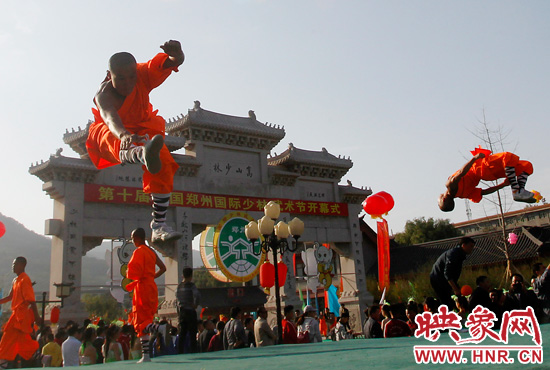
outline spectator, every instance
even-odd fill
[[[183,281],[178,285],[177,292],[177,298],[179,306],[179,344],[178,353],[184,353],[185,342],[188,336],[190,343],[190,353],[197,353],[197,336],[198,330],[196,309],[200,303],[200,293],[193,281],[193,269],[189,267],[183,268]]]
[[[550,322],[550,264],[546,268],[542,263],[538,263],[533,266],[534,277],[533,288],[535,293],[540,302],[541,307],[544,315],[541,321],[544,323]]]
[[[60,367],[62,363],[62,353],[61,346],[54,341],[54,335],[51,333],[47,333],[44,338],[46,342],[42,349],[42,354],[45,358],[45,356],[49,356],[50,360],[49,361],[49,366],[45,364],[45,367]]]
[[[240,307],[232,307],[230,313],[231,319],[224,328],[223,345],[224,349],[229,350],[238,349],[244,347],[246,343],[246,337],[244,328],[243,324],[241,320],[242,315]]]
[[[512,279],[510,291],[506,293],[505,297],[506,296],[504,304],[505,310],[510,311],[516,309],[525,309],[528,307],[532,307],[537,315],[537,317],[540,317],[541,312],[538,300],[536,294],[532,291],[525,288],[524,284],[524,280],[522,275],[517,273],[512,275]]]
[[[457,296],[455,300],[456,309],[458,314],[461,318],[461,322],[463,327],[464,327],[469,314],[469,304],[467,298],[463,296]],[[484,306],[482,307],[489,308],[485,306]]]
[[[134,329],[131,334],[130,347],[130,359],[134,360],[138,360],[141,359],[142,355],[142,349],[141,342],[137,337],[135,330]]]
[[[212,337],[216,334],[214,329],[216,328],[211,320],[206,320],[204,323],[204,327],[205,329],[200,334],[198,338],[198,351],[201,352],[207,352],[208,346]]]
[[[61,328],[58,328],[56,335],[55,333],[55,337],[54,341],[61,347],[63,343],[68,337],[67,333],[65,329],[60,327]]]
[[[40,331],[36,339],[39,344],[39,349],[40,351],[47,342],[47,338],[46,340],[48,334],[53,334],[53,333],[50,326],[44,326]]]
[[[294,308],[291,304],[284,307],[284,317],[282,321],[283,337],[283,344],[297,344],[297,330],[295,324]]]
[[[97,356],[97,363],[103,363],[103,356],[102,351],[101,349],[104,342],[104,337],[105,327],[103,326],[98,326],[96,330],[96,337],[93,342],[93,345],[96,350]]]
[[[415,319],[418,313],[418,305],[415,301],[410,301],[407,305],[406,309],[407,323],[411,331],[411,332],[413,336],[415,332],[418,328],[418,324],[417,326]]]
[[[439,304],[438,300],[433,297],[426,297],[423,304],[424,310],[425,312],[429,312],[433,314],[437,314],[438,312]]]
[[[349,329],[347,329],[349,320],[349,313],[344,312],[336,325],[335,330],[335,335],[336,341],[339,341],[353,338],[353,331]]]
[[[489,278],[486,276],[480,276],[476,278],[476,287],[470,296],[469,301],[469,311],[472,311],[478,304],[484,307],[489,308],[491,301],[489,297],[489,292],[491,289],[491,284]]]
[[[363,332],[366,338],[370,339],[373,338],[382,338],[383,334],[381,326],[379,322],[381,317],[381,313],[380,306],[375,304],[370,307],[368,311],[368,318],[363,328]]]
[[[245,332],[245,336],[247,340],[246,345],[246,347],[254,347],[256,346],[255,342],[254,333],[254,319],[251,317],[247,317],[244,321]]]
[[[503,312],[505,311],[504,306],[505,297],[501,289],[492,289],[489,293],[489,295],[491,302],[488,308],[494,313],[497,319],[494,323],[494,329],[499,329],[501,324]]]
[[[113,324],[111,324],[106,331],[104,344],[102,348],[103,355],[105,363],[120,361],[123,359],[123,355],[121,345],[117,340],[122,332],[119,327]]]
[[[319,319],[320,331],[322,336],[327,337],[327,323],[326,318],[324,313],[321,313]]]
[[[447,305],[450,311],[454,308],[455,304],[451,297],[453,293],[457,296],[461,296],[461,291],[458,282],[462,269],[462,265],[467,256],[472,253],[475,246],[475,241],[469,237],[463,237],[460,241],[459,245],[441,254],[434,264],[430,276],[430,281],[433,288],[441,303]]]
[[[344,303],[342,303],[340,307],[339,312],[340,318],[344,313],[348,313],[349,315],[349,310],[346,308]]]
[[[123,325],[121,330],[121,334],[117,340],[121,345],[124,360],[128,360],[129,358],[130,346],[130,342],[132,333],[134,330],[132,325]]]
[[[303,338],[307,332],[307,337],[309,343],[313,343],[322,342],[322,339],[319,327],[319,323],[316,318],[316,309],[310,305],[307,305],[304,310],[304,314],[297,320],[297,328],[298,338]]]
[[[277,342],[277,336],[270,327],[267,321],[267,317],[268,313],[264,306],[260,306],[257,310],[257,318],[254,324],[254,333],[256,345],[257,347],[261,347],[273,345]]]
[[[302,315],[300,310],[298,309],[297,309],[293,312],[295,313],[295,317],[294,315],[296,322],[301,315]]]
[[[62,349],[63,365],[64,367],[73,366],[79,366],[79,352],[81,344],[80,340],[81,338],[81,334],[80,330],[76,324],[72,325],[74,326],[69,327],[67,331],[68,337],[63,343],[61,347]]]
[[[407,321],[404,304],[400,303],[390,305],[391,320],[385,325],[384,332],[384,338],[412,336],[411,330],[409,326],[406,321]]]
[[[381,309],[382,315],[384,318],[382,321],[381,326],[383,332],[385,330],[385,326],[391,319],[390,305],[388,304],[384,304]]]
[[[218,321],[216,325],[217,333],[211,339],[207,350],[208,352],[219,351],[224,350],[224,346],[223,342],[224,334],[225,322],[221,320],[219,321]]]
[[[92,327],[87,327],[84,331],[82,338],[82,344],[80,348],[79,354],[80,358],[80,364],[85,365],[96,364],[98,359],[97,352],[92,342],[96,339],[96,330]]]

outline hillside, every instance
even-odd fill
[[[0,221],[5,224],[6,232],[0,240],[0,288],[4,288],[5,294],[9,291],[12,281],[15,276],[12,271],[12,261],[18,256],[24,256],[28,259],[27,273],[36,284],[34,288],[36,294],[48,290],[51,258],[50,252],[51,238],[33,232],[17,221],[0,213]],[[83,285],[105,285],[108,279],[107,273],[108,267],[103,256],[105,256],[105,250],[110,248],[111,243],[108,241],[91,251],[83,258],[82,277]],[[199,251],[193,249],[193,262],[195,267],[203,266]]]
[[[23,256],[27,258],[28,264],[26,270],[32,280],[36,282],[34,289],[36,294],[48,290],[50,269],[50,248],[51,242],[49,238],[29,230],[23,225],[17,221],[0,213],[0,221],[6,226],[6,233],[0,240],[0,287],[3,287],[5,291],[9,290],[12,280],[15,276],[12,271],[12,260],[18,256]],[[107,280],[107,266],[105,261],[93,257],[85,256],[83,260],[83,279],[86,285],[97,285],[104,284]]]

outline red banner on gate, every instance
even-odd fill
[[[348,216],[348,207],[346,203],[326,202],[287,199],[265,198],[200,193],[183,191],[173,191],[171,194],[170,204],[173,206],[197,208],[206,208],[245,211],[263,211],[264,206],[271,200],[275,201],[281,205],[281,212],[287,212],[293,214],[304,214],[326,216]],[[85,202],[93,202],[123,204],[141,204],[146,205],[151,204],[151,199],[149,194],[143,192],[141,188],[92,184],[85,184]]]
[[[379,284],[379,288],[381,292],[385,288],[389,288],[390,282],[390,250],[389,248],[390,244],[389,239],[388,226],[387,222],[384,218],[383,221],[377,221],[377,233],[378,255],[378,264]]]

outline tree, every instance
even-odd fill
[[[459,233],[450,222],[450,219],[439,219],[435,220],[431,217],[426,220],[423,216],[419,218],[416,218],[411,221],[409,219],[406,223],[404,232],[396,234],[394,240],[398,243],[404,245],[411,245],[423,243],[430,241],[440,240],[455,237],[459,235]]]
[[[84,294],[82,297],[82,302],[84,303],[86,311],[88,312],[90,316],[96,316],[100,317],[107,322],[110,322],[116,320],[121,317],[125,317],[124,309],[121,304],[116,301],[111,295],[107,293],[108,294]]]
[[[236,282],[229,283],[225,283],[220,281],[216,279],[208,272],[206,268],[197,268],[199,269],[194,269],[193,274],[193,280],[198,288],[210,288],[221,287],[238,286],[242,286],[242,283],[234,283]]]

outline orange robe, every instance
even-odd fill
[[[137,82],[132,92],[127,96],[118,112],[123,124],[128,131],[140,135],[147,135],[151,138],[158,134],[165,135],[165,122],[163,118],[157,115],[149,101],[149,93],[161,84],[171,74],[172,70],[177,71],[177,68],[164,69],[163,65],[169,55],[160,53],[148,62],[137,64]],[[98,169],[102,169],[122,163],[119,158],[120,140],[112,133],[104,122],[97,109],[92,109],[95,120],[90,126],[86,146],[91,160]],[[173,178],[178,166],[165,145],[159,154],[163,165],[161,171],[154,175],[148,172],[144,165],[143,186],[144,192],[166,194],[171,192],[173,187]]]
[[[458,184],[458,190],[455,196],[459,198],[466,198],[476,203],[480,202],[482,198],[482,189],[477,187],[481,180],[488,181],[494,181],[501,178],[506,178],[505,167],[514,167],[516,171],[516,177],[524,172],[530,175],[533,173],[533,166],[529,161],[520,160],[518,156],[512,153],[506,152],[491,155],[475,162],[470,169],[460,180]],[[455,176],[459,173],[457,172],[451,176]]]
[[[156,265],[156,254],[152,249],[145,245],[140,245],[134,252],[128,264],[127,275],[128,278],[134,280],[132,283],[128,284],[128,290],[133,291],[132,310],[129,316],[129,321],[134,327],[139,337],[144,336],[146,327],[153,322],[154,316],[158,309],[158,293],[157,286],[154,280]]]
[[[33,340],[30,335],[33,331],[34,313],[30,306],[29,302],[34,302],[35,298],[31,280],[24,271],[14,279],[12,289],[12,301],[11,305],[12,313],[8,321],[3,328],[3,335],[0,344],[0,359],[12,361],[19,355],[25,360],[29,360],[38,349],[39,345],[37,341]]]

